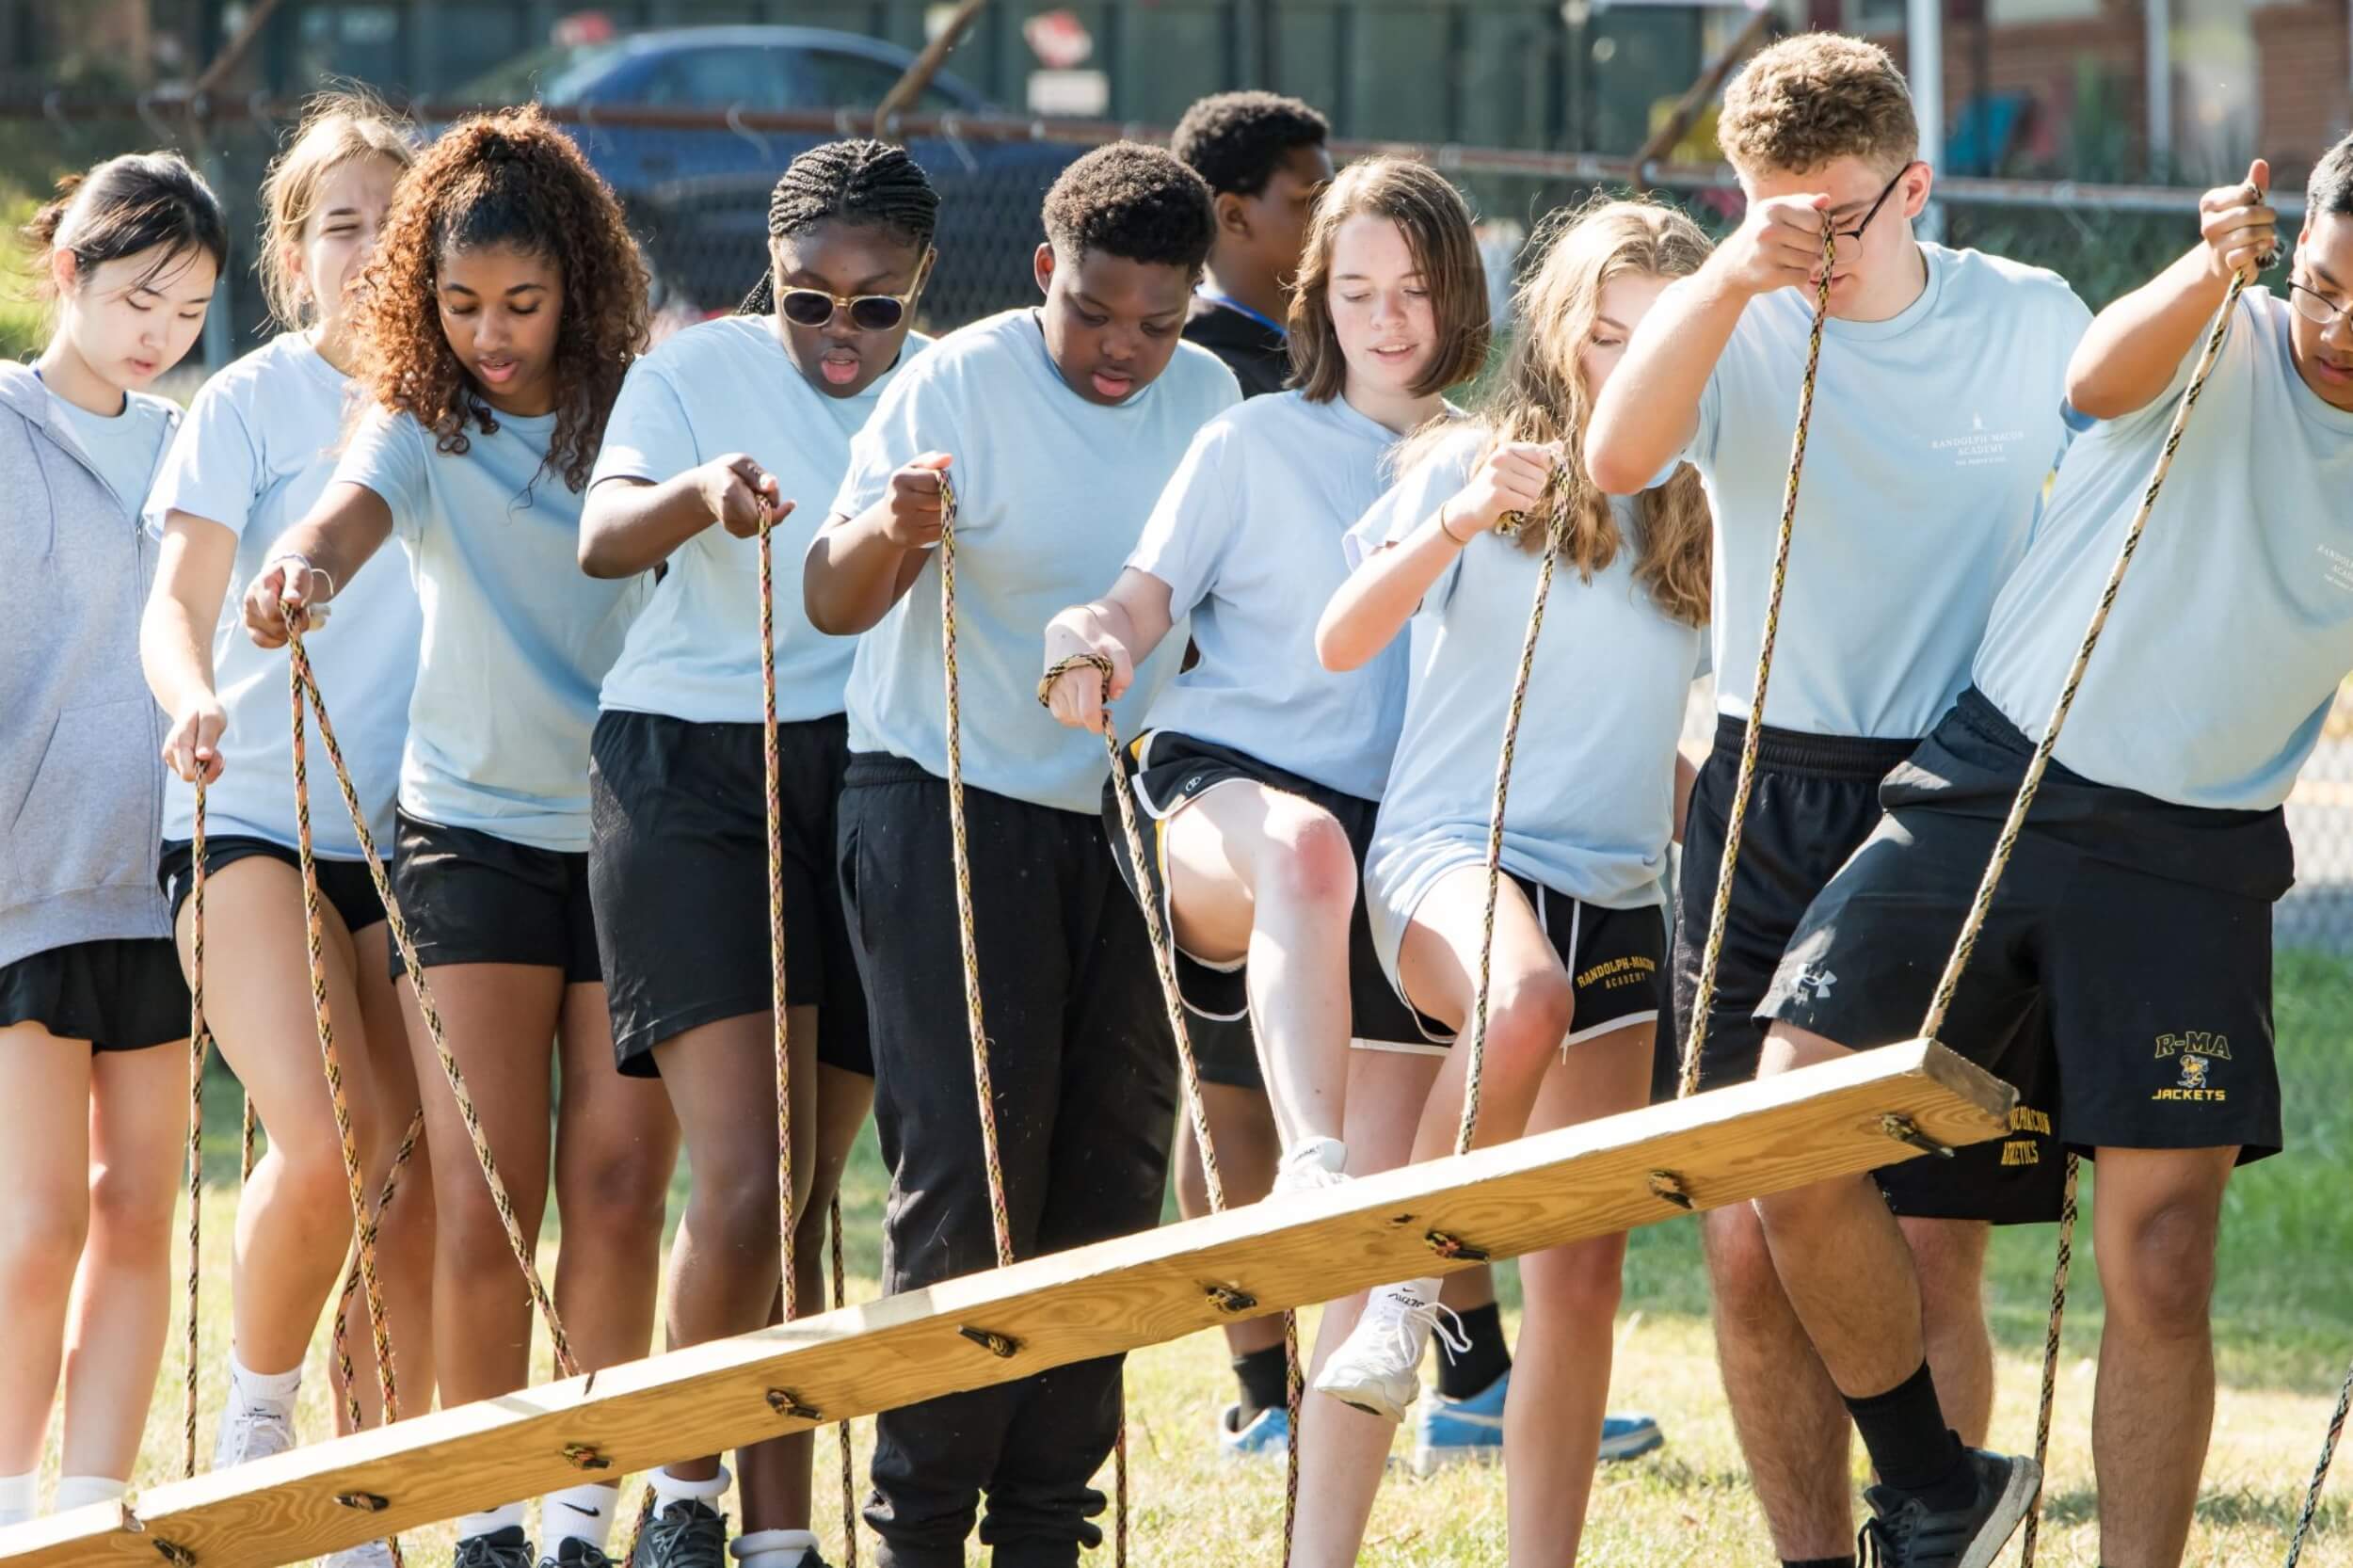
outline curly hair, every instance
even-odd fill
[[[1070,261],[1096,251],[1141,263],[1176,265],[1196,275],[1205,265],[1214,238],[1215,219],[1210,189],[1200,175],[1165,150],[1122,140],[1099,147],[1069,165],[1049,189],[1043,207],[1044,227],[1058,254]]]
[[[901,239],[919,253],[929,250],[936,226],[939,197],[925,172],[904,148],[877,140],[847,139],[821,144],[794,158],[774,186],[767,214],[767,232],[772,240],[801,234],[828,219],[880,228]],[[765,273],[738,311],[741,314],[761,314],[775,309],[775,283],[773,272]]]
[[[377,405],[409,414],[435,436],[441,453],[464,454],[470,426],[494,433],[497,416],[447,342],[439,315],[440,268],[445,254],[485,247],[508,246],[552,262],[562,280],[563,301],[553,366],[558,385],[555,429],[542,472],[554,473],[574,492],[584,490],[623,376],[648,342],[649,312],[647,271],[616,199],[571,142],[533,105],[462,119],[429,148],[399,185],[373,257],[362,278],[355,323],[364,386]]]
[[[1261,194],[1287,155],[1298,149],[1324,146],[1331,131],[1326,117],[1302,101],[1257,89],[1219,93],[1198,100],[1186,110],[1173,134],[1172,152],[1203,177],[1213,193],[1251,197]]]
[[[1342,395],[1348,373],[1328,300],[1338,232],[1353,216],[1369,215],[1390,220],[1403,236],[1431,303],[1439,345],[1412,391],[1422,397],[1472,379],[1485,364],[1492,338],[1489,301],[1470,209],[1460,192],[1442,173],[1414,159],[1385,155],[1355,162],[1337,177],[1317,200],[1290,297],[1288,342],[1294,383],[1309,402],[1329,402]]]
[[[1766,170],[1811,171],[1840,156],[1856,156],[1887,173],[1916,157],[1919,133],[1907,83],[1885,49],[1859,39],[1819,32],[1797,35],[1768,47],[1750,61],[1726,89],[1717,135],[1729,161],[1745,175]]]

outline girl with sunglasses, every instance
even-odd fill
[[[798,1303],[816,1303],[825,1209],[874,1092],[865,1007],[833,871],[836,809],[848,756],[844,693],[856,642],[819,635],[800,614],[803,554],[848,466],[850,443],[900,366],[930,343],[909,327],[930,264],[937,195],[905,151],[877,141],[837,141],[796,158],[776,185],[768,214],[772,269],[738,315],[681,331],[632,369],[608,427],[582,521],[581,562],[596,577],[668,568],[603,686],[589,773],[594,824],[589,864],[617,1061],[624,1075],[660,1078],[677,1112],[695,1179],[670,1263],[668,1335],[674,1348],[758,1328],[780,1314],[776,1087],[774,1064],[758,544],[759,526],[805,520],[774,537],[776,662],[793,1176]],[[817,1541],[808,1531],[811,1437],[804,1432],[744,1449],[743,1561],[756,1568],[815,1568]],[[717,1562],[726,1529],[715,1504],[728,1479],[715,1455],[657,1472],[648,1565]]]

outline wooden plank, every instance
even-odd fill
[[[152,1490],[129,1505],[88,1508],[0,1533],[0,1561],[29,1568],[73,1564],[240,1568],[290,1562],[580,1481],[583,1460],[620,1474],[1195,1333],[1242,1312],[1311,1304],[1385,1282],[1468,1265],[1471,1255],[1439,1262],[1427,1239],[1436,1231],[1497,1258],[1673,1217],[1684,1209],[1657,1192],[1659,1172],[1697,1208],[1711,1208],[1906,1159],[1919,1152],[1891,1131],[1891,1115],[1947,1146],[1983,1141],[2006,1130],[2010,1088],[1938,1046],[1911,1041],[1785,1076],[1128,1237],[446,1411]]]

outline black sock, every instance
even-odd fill
[[[1934,1511],[1946,1512],[1965,1507],[1975,1496],[1976,1480],[1960,1439],[1945,1424],[1929,1367],[1924,1360],[1917,1370],[1896,1387],[1875,1396],[1845,1400],[1881,1481],[1898,1491],[1919,1496]]]
[[[1246,1426],[1260,1410],[1287,1408],[1286,1355],[1284,1346],[1279,1343],[1232,1359],[1231,1365],[1241,1387],[1241,1424]]]
[[[1483,1393],[1509,1370],[1512,1364],[1497,1304],[1492,1302],[1459,1314],[1462,1333],[1469,1347],[1459,1354],[1447,1351],[1438,1357],[1437,1392],[1445,1398],[1461,1400]]]
[[[1851,1556],[1801,1560],[1782,1560],[1782,1568],[1857,1568],[1856,1559]]]

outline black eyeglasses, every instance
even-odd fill
[[[1836,237],[1860,240],[1878,213],[1907,175],[1916,159],[1906,163],[1886,184],[1860,221],[1850,229],[1833,229],[1830,232]]]
[[[861,331],[885,332],[899,327],[925,284],[932,259],[928,252],[919,268],[913,287],[904,295],[836,296],[819,289],[794,288],[783,291],[776,299],[777,311],[789,321],[803,328],[820,328],[831,324],[837,312],[846,311],[852,325]]]
[[[2290,301],[2299,315],[2326,330],[2353,318],[2353,304],[2341,304],[2305,284],[2290,279],[2289,282]]]

